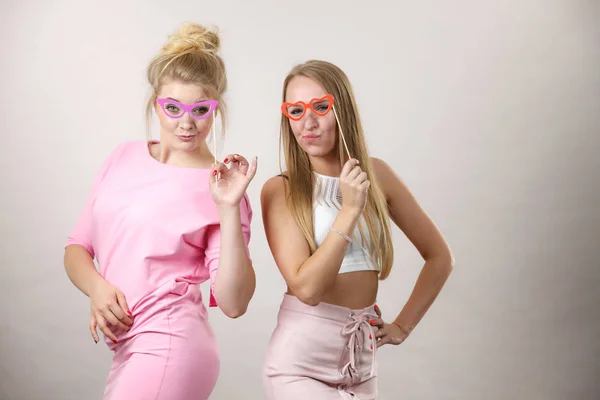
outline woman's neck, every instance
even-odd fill
[[[314,171],[319,174],[327,176],[338,177],[341,173],[342,169],[342,165],[340,165],[339,159],[337,155],[330,154],[330,155],[319,157],[309,157],[312,167]]]
[[[150,150],[153,157],[158,161],[165,164],[186,168],[199,168],[208,169],[214,161],[214,157],[210,152],[207,146],[199,146],[195,149],[191,151],[179,151],[171,149],[157,141],[150,143]]]

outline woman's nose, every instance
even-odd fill
[[[317,121],[314,114],[313,115],[312,111],[308,110],[305,116],[305,120],[304,122],[305,128],[306,130],[310,130],[315,129],[318,125]]]
[[[193,128],[194,124],[194,121],[189,114],[187,112],[181,117],[180,122],[180,127],[185,130],[189,130]]]

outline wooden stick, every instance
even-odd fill
[[[349,157],[350,160],[351,158],[351,157],[343,132],[342,127],[341,125],[334,105],[332,105],[332,109],[334,113],[339,129],[342,140],[346,150]]]
[[[212,130],[213,138],[214,160],[216,166],[217,164],[217,147],[216,130],[216,126],[215,128],[216,122],[215,112],[213,109],[212,118],[213,120],[211,128]],[[215,177],[215,181],[218,182],[219,173]]]

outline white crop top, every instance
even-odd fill
[[[341,208],[341,194],[339,186],[339,178],[314,173],[316,177],[316,185],[313,198],[314,225],[314,237],[317,248],[321,245],[329,233],[332,226]],[[340,267],[339,274],[343,273],[368,270],[372,270],[377,271],[378,269],[368,253],[368,240],[370,240],[369,231],[365,222],[364,217],[361,217],[362,224],[365,237],[365,242],[362,241],[360,231],[357,224],[353,236],[353,240],[349,245]]]

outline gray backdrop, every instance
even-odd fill
[[[222,159],[229,151],[259,157],[260,167],[248,191],[255,214],[251,250],[257,273],[257,291],[245,316],[231,321],[213,308],[209,315],[220,344],[222,368],[213,399],[262,399],[261,367],[284,287],[265,240],[258,196],[265,180],[277,173],[279,110],[282,80],[294,64],[314,57],[329,60],[346,70],[355,88],[371,153],[387,161],[406,182],[446,236],[456,256],[456,268],[438,300],[410,338],[399,347],[383,347],[379,353],[381,399],[539,399],[600,399],[599,237],[600,231],[598,161],[600,109],[600,2],[571,0],[401,1],[356,2],[346,1],[139,1],[68,2],[2,1],[0,17],[0,102],[1,240],[0,249],[0,399],[100,399],[112,356],[103,343],[95,345],[88,332],[89,302],[68,280],[62,265],[63,246],[90,189],[93,173],[118,142],[144,138],[145,67],[172,31],[185,21],[219,25],[229,76],[230,130],[218,153]],[[398,229],[393,232],[397,251],[393,275],[382,284],[378,301],[387,319],[395,317],[409,294],[423,261]]]

